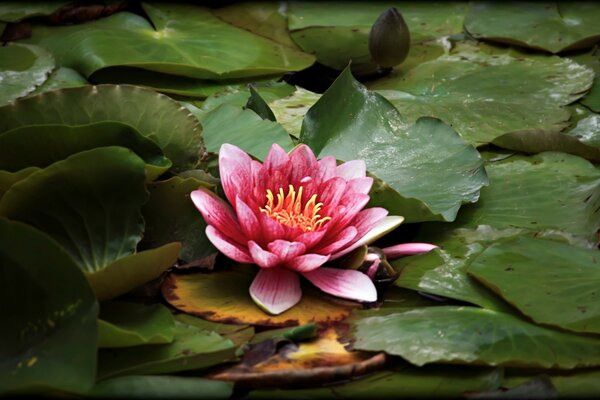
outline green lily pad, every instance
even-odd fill
[[[81,126],[55,124],[22,126],[0,134],[0,169],[13,172],[34,166],[43,168],[78,152],[106,146],[121,146],[131,149],[146,162],[147,178],[150,182],[170,168],[171,164],[170,160],[163,156],[161,149],[151,140],[143,136],[132,127],[118,122],[105,121]]]
[[[266,398],[281,399],[332,399],[399,398],[460,398],[467,392],[490,390],[498,388],[502,381],[502,371],[498,368],[476,368],[465,366],[428,366],[416,368],[404,363],[396,362],[392,370],[375,373],[364,378],[341,384],[318,389],[278,390],[268,390],[252,391],[248,397],[260,399]]]
[[[544,328],[510,315],[490,310],[471,307],[442,306],[416,309],[378,316],[372,316],[367,312],[356,313],[353,323],[354,348],[358,350],[375,351],[384,351],[392,355],[400,356],[416,366],[420,366],[431,363],[453,363],[487,365],[494,366],[500,365],[509,366],[572,369],[576,367],[600,366],[600,339]]]
[[[555,53],[563,51],[590,47],[600,39],[600,27],[597,22],[600,17],[600,11],[593,2],[523,2],[519,3],[484,1],[477,1],[470,4],[468,13],[464,22],[465,29],[476,38],[523,46]]]
[[[295,49],[300,49],[291,38],[288,28],[287,15],[287,7],[283,7],[279,2],[256,1],[250,2],[235,3],[213,10],[213,14],[225,22],[267,38],[279,43]]]
[[[13,173],[6,171],[0,170],[0,199],[5,193],[13,184],[26,178],[33,173],[39,171],[41,168],[33,167],[29,167]]]
[[[515,313],[514,309],[475,279],[467,274],[468,265],[491,244],[517,236],[528,235],[568,243],[581,247],[587,247],[591,245],[586,241],[558,231],[531,231],[521,228],[495,229],[489,226],[480,225],[475,229],[456,228],[454,224],[433,223],[425,225],[414,240],[419,241],[428,241],[441,247],[426,254],[400,258],[391,262],[392,266],[400,273],[399,278],[394,282],[395,286],[471,303],[485,308],[508,313]]]
[[[205,330],[176,321],[174,341],[168,344],[157,344],[117,349],[100,349],[98,356],[98,378],[102,380],[110,377],[124,375],[162,374],[210,367],[222,363],[235,360],[237,347],[233,342],[212,331]]]
[[[86,393],[86,397],[95,398],[164,399],[164,398],[175,399],[229,399],[233,391],[233,383],[218,381],[195,377],[138,375],[132,375],[113,378],[101,381],[94,386],[92,390]]]
[[[261,80],[263,81],[240,83],[235,85],[221,86],[221,90],[214,93],[199,105],[200,109],[203,113],[210,112],[222,104],[226,104],[241,108],[246,106],[248,101],[251,96],[250,86],[268,103],[294,94],[296,88],[284,82],[279,82],[272,80]]]
[[[572,109],[573,111],[572,123],[568,130],[564,132],[565,134],[573,137],[587,146],[596,148],[600,147],[600,114],[591,112],[585,107],[576,104]]]
[[[236,145],[248,153],[260,159],[264,159],[273,144],[276,143],[288,151],[292,149],[294,145],[285,129],[276,122],[265,120],[253,111],[248,109],[244,110],[228,104],[223,104],[208,113],[202,115],[199,119],[203,126],[203,134],[207,150],[217,154],[222,144],[227,143]]]
[[[537,56],[508,53],[489,54],[472,46],[465,46],[462,50],[424,63],[402,75],[394,75],[375,82],[369,86],[377,90],[397,107],[405,123],[410,123],[423,116],[434,116],[449,124],[466,140],[476,145],[486,144],[507,133],[558,132],[567,127],[570,114],[564,106],[577,100],[591,87],[594,77],[593,71],[566,58]]]
[[[578,63],[585,65],[594,70],[595,74],[594,83],[590,90],[579,102],[595,112],[600,112],[600,52],[596,49],[590,53],[579,55],[571,56],[571,58]]]
[[[139,345],[169,343],[173,341],[174,337],[175,321],[170,311],[160,304],[147,305],[118,301],[108,301],[101,304],[98,326],[98,346],[102,348],[113,348],[139,346]]]
[[[413,43],[461,32],[467,4],[463,2],[350,2],[341,9],[338,2],[319,2],[318,7],[310,1],[291,2],[289,8],[288,26],[292,39],[305,51],[316,55],[318,61],[327,66],[342,70],[351,59],[353,66],[372,63],[368,45],[368,38],[371,27],[381,13],[392,7],[396,7],[403,17],[408,26]]]
[[[67,88],[77,87],[89,85],[88,81],[76,71],[72,69],[63,67],[59,67],[51,73],[46,81],[29,94],[31,96],[37,95],[49,91]]]
[[[520,237],[515,239],[490,246],[473,260],[468,269],[469,274],[501,296],[537,323],[552,325],[571,331],[586,333],[600,333],[600,303],[598,299],[600,295],[597,283],[600,278],[600,251],[596,249],[583,249],[570,245],[539,239]]]
[[[33,91],[45,81],[55,66],[54,58],[48,51],[38,46],[11,43],[0,48],[0,106],[4,105],[15,99],[25,96]]]
[[[50,50],[61,65],[76,69],[86,77],[103,68],[119,66],[142,68],[152,71],[200,79],[226,79],[279,74],[303,69],[315,62],[312,56],[279,44],[223,22],[212,14],[208,8],[191,4],[143,3],[143,8],[150,20],[129,12],[121,12],[105,18],[83,24],[58,27],[34,26],[32,37],[25,42],[38,44]]]
[[[299,87],[297,87],[295,91],[288,96],[278,99],[270,101],[267,100],[269,106],[273,112],[277,120],[286,130],[289,134],[298,139],[300,135],[303,119],[308,110],[317,102],[321,95],[312,92]]]
[[[133,253],[142,235],[144,224],[140,214],[141,205],[148,199],[145,185],[144,162],[128,149],[117,147],[104,147],[78,153],[55,163],[43,170],[34,173],[25,179],[11,186],[0,201],[0,215],[31,224],[57,240],[68,252],[83,271],[90,273],[99,271],[121,258]]]
[[[173,177],[167,180],[156,182],[149,185],[150,197],[147,203],[143,206],[142,211],[146,224],[144,235],[139,247],[146,249],[153,248],[176,240],[182,243],[180,258],[188,262],[203,258],[217,252],[205,235],[206,223],[191,201],[189,194],[200,187],[212,187],[208,183],[192,178]]]
[[[318,326],[313,323],[304,324],[304,325],[267,330],[256,334],[252,339],[251,343],[256,344],[268,340],[275,340],[279,339],[284,340],[290,340],[294,342],[300,342],[312,339],[318,336]]]
[[[3,396],[27,393],[47,393],[52,390],[79,392],[87,391],[94,384],[96,363],[96,332],[97,302],[84,276],[67,253],[54,241],[39,231],[22,223],[0,218],[0,300],[2,306],[0,311],[3,327],[0,331],[0,392]]]
[[[531,156],[512,156],[501,161],[493,162],[485,167],[490,179],[490,185],[482,189],[480,198],[477,204],[466,206],[461,212],[456,222],[456,227],[475,228],[479,225],[489,225],[497,229],[512,228],[522,228],[535,231],[556,230],[578,236],[592,243],[596,243],[596,234],[600,221],[600,169],[582,158],[562,153],[549,152]]]
[[[101,300],[105,300],[117,297],[143,285],[157,278],[176,263],[181,247],[180,242],[173,242],[154,249],[139,252],[118,259],[100,270],[90,273],[86,272],[86,276],[92,287],[97,297]]]
[[[0,5],[0,21],[9,22],[18,22],[24,19],[33,17],[48,16],[59,10],[66,5],[72,3],[72,1],[46,1],[42,2],[34,1],[3,1]]]
[[[371,191],[371,205],[381,205],[393,214],[405,216],[407,222],[434,220],[453,221],[461,204],[477,201],[480,188],[488,183],[480,154],[456,134],[451,128],[440,121],[432,118],[422,118],[410,127],[403,124],[400,115],[390,103],[378,94],[369,92],[354,79],[347,68],[328,90],[308,112],[304,120],[300,140],[310,146],[319,156],[332,155],[341,160],[363,159],[369,171],[380,179]]]
[[[284,327],[301,325],[309,323],[329,323],[342,320],[348,316],[353,308],[359,307],[357,303],[339,300],[320,293],[316,290],[309,287],[303,288],[303,297],[299,303],[284,313],[274,316],[266,313],[253,302],[248,291],[251,283],[255,275],[256,269],[248,264],[231,270],[206,273],[184,274],[170,274],[163,283],[162,292],[166,301],[180,311],[214,321],[236,324],[247,324],[277,327]]]
[[[199,157],[204,151],[200,126],[196,118],[178,103],[168,97],[143,88],[123,85],[99,85],[50,91],[34,97],[22,99],[0,108],[0,134],[17,127],[33,125],[60,124],[70,126],[86,125],[92,123],[108,121],[119,122],[133,127],[142,135],[155,142],[173,163],[173,168],[177,171],[193,168],[198,164]]]

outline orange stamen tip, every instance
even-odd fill
[[[289,185],[287,196],[285,194],[283,188],[279,188],[276,201],[273,193],[269,188],[266,192],[266,202],[265,206],[260,208],[260,211],[265,213],[271,218],[287,226],[300,228],[305,232],[314,231],[320,228],[332,218],[328,216],[322,217],[318,212],[322,209],[323,203],[317,203],[317,195],[313,194],[303,207],[302,203],[303,187],[301,186],[296,190],[293,185]]]

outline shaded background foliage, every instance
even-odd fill
[[[600,331],[598,230],[600,226],[600,78],[600,6],[593,2],[319,2],[169,3],[126,1],[84,2],[0,2],[0,211],[0,376],[0,394],[74,394],[88,397],[259,398],[457,397],[465,395],[571,397],[598,394]],[[288,150],[306,142],[319,156],[334,155],[338,160],[364,159],[375,181],[370,202],[406,218],[405,224],[376,243],[379,247],[410,240],[432,242],[441,247],[429,253],[390,261],[378,277],[379,302],[365,306],[332,298],[308,287],[300,305],[278,317],[269,316],[256,307],[246,292],[255,268],[236,265],[220,256],[204,235],[205,222],[189,201],[189,192],[202,186],[220,193],[216,152],[222,143],[233,143],[260,160],[274,142]],[[340,268],[360,268],[367,250],[362,247],[339,263]]]

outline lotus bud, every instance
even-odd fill
[[[388,68],[402,63],[408,55],[410,47],[410,32],[403,18],[396,8],[391,7],[380,15],[373,25],[369,35],[369,50],[372,58],[381,68]]]

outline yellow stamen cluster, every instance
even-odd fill
[[[332,218],[328,216],[324,217],[317,213],[321,210],[323,203],[317,203],[317,194],[314,194],[302,208],[302,200],[303,186],[299,187],[297,193],[293,185],[289,185],[289,190],[286,197],[283,188],[280,188],[275,198],[273,192],[269,189],[266,194],[267,200],[266,205],[259,210],[265,213],[271,218],[286,226],[301,228],[304,232],[315,231],[328,221]]]

